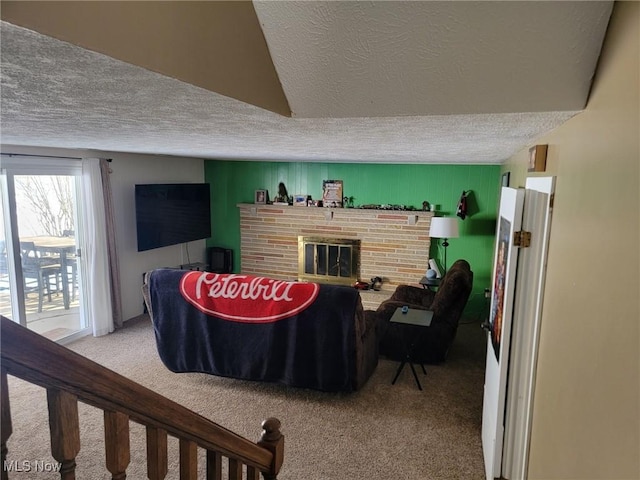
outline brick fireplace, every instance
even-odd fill
[[[427,269],[430,244],[429,227],[433,212],[306,207],[271,205],[239,204],[241,241],[241,273],[291,280],[299,278],[299,237],[319,238],[329,243],[333,241],[359,240],[359,279],[368,282],[377,275],[384,280],[380,292],[371,290],[361,292],[364,308],[376,309],[380,302],[389,297],[398,284],[416,285]]]

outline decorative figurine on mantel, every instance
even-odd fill
[[[348,197],[346,196],[344,197],[343,198],[343,207],[346,208],[354,208],[354,202],[355,198],[352,196]]]
[[[275,204],[284,205],[289,205],[290,198],[289,198],[287,190],[285,184],[281,181],[278,186],[278,192],[275,198],[273,203]]]

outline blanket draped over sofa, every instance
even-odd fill
[[[241,379],[266,381],[327,391],[352,391],[361,387],[375,369],[378,356],[374,320],[367,325],[358,291],[352,288],[303,282],[289,282],[254,276],[158,269],[147,275],[145,296],[153,322],[158,350],[163,363],[173,372],[200,372]]]

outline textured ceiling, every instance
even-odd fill
[[[497,2],[489,1],[467,2],[452,1],[436,2],[339,2],[275,2],[267,0],[253,2],[294,117],[375,117],[379,116],[532,112],[582,109],[585,105],[611,6],[597,2]]]
[[[1,144],[90,149],[226,159],[411,163],[461,163],[498,164],[580,111],[585,105],[613,2],[256,2],[256,12],[294,118],[286,117],[95,52],[2,21],[1,28]]]

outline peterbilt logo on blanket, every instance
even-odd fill
[[[206,314],[232,321],[251,323],[265,323],[272,322],[296,315],[311,305],[318,296],[319,285],[314,283],[284,281],[245,275],[194,272],[187,272],[182,278],[180,284],[181,294],[187,301]]]

